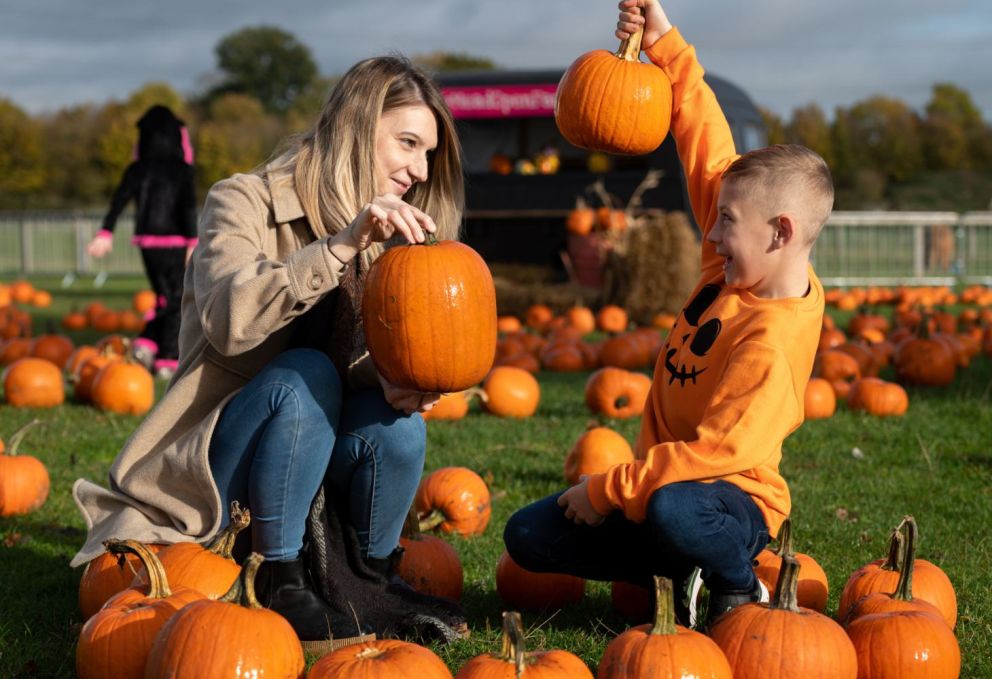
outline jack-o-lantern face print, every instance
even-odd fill
[[[721,332],[722,324],[718,318],[709,319],[700,326],[699,321],[721,292],[721,286],[710,284],[703,287],[683,310],[682,316],[689,325],[697,329],[695,333],[686,333],[681,336],[682,347],[688,341],[690,354],[701,359],[709,352]],[[684,362],[677,364],[672,360],[679,352],[678,348],[671,347],[666,350],[665,367],[670,376],[669,381],[670,386],[677,380],[682,388],[690,380],[694,385],[698,376],[705,372],[706,367],[698,367],[694,361],[691,366]],[[670,343],[678,338],[669,337]]]

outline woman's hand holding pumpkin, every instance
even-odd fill
[[[577,524],[586,524],[592,526],[598,525],[605,520],[605,516],[599,513],[593,506],[588,497],[587,486],[587,476],[583,475],[579,483],[565,491],[557,500],[558,505],[565,508],[565,516]]]
[[[421,392],[396,386],[389,382],[380,373],[379,378],[387,402],[394,408],[409,414],[416,412],[422,413],[431,410],[442,395],[438,393]]]
[[[424,241],[426,237],[425,232],[436,233],[436,225],[430,216],[393,194],[385,194],[376,197],[365,205],[348,229],[358,249],[363,250],[375,242],[384,242],[399,233],[410,243],[419,243]]]

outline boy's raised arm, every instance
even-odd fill
[[[622,40],[640,25],[644,25],[643,45],[650,60],[665,72],[673,85],[673,105],[671,129],[684,170],[691,204],[695,218],[703,232],[703,266],[717,257],[713,245],[704,239],[716,217],[716,206],[720,185],[719,179],[725,169],[738,157],[730,128],[713,92],[703,79],[704,71],[696,58],[695,51],[669,21],[657,0],[623,0],[619,5],[621,12],[616,34]]]

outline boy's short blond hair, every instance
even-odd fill
[[[723,181],[733,181],[738,189],[758,200],[762,200],[773,210],[792,210],[798,212],[803,223],[804,241],[810,245],[815,241],[823,225],[829,217],[833,207],[834,190],[831,172],[821,156],[805,146],[794,144],[778,144],[746,152],[726,169],[722,176]]]

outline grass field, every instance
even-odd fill
[[[907,513],[916,516],[922,541],[917,556],[935,562],[947,572],[957,590],[960,617],[956,631],[962,649],[964,677],[992,677],[992,451],[992,359],[980,358],[946,389],[913,389],[908,415],[895,419],[876,419],[841,409],[833,419],[809,422],[785,442],[782,469],[793,495],[796,549],[814,555],[830,577],[831,593],[827,613],[833,613],[847,575],[868,561],[884,555],[889,530]],[[16,427],[36,417],[45,422],[25,440],[22,450],[43,460],[50,472],[53,484],[48,502],[32,516],[0,520],[0,677],[72,677],[75,643],[81,622],[76,603],[79,574],[67,565],[84,538],[84,524],[69,494],[76,478],[104,481],[111,460],[140,419],[102,414],[92,408],[68,403],[58,408],[39,411],[19,410],[0,404],[0,437],[7,437]],[[469,466],[488,479],[494,498],[492,519],[484,536],[470,539],[450,538],[463,560],[466,582],[463,602],[471,617],[471,639],[435,649],[455,672],[471,656],[499,649],[500,605],[494,586],[495,564],[502,550],[501,529],[510,514],[525,503],[561,488],[563,457],[590,418],[581,397],[586,374],[541,373],[542,400],[536,417],[520,421],[503,421],[474,408],[463,421],[430,423],[428,430],[428,470],[449,465]],[[565,611],[523,612],[531,648],[564,648],[581,656],[594,671],[606,643],[627,624],[611,610],[608,583],[588,583],[584,602]],[[97,294],[84,283],[67,295],[55,290],[57,302],[46,312],[55,319],[72,305],[80,306]],[[108,306],[126,307],[137,282],[111,280],[99,293]],[[633,441],[639,424],[630,420],[606,422]]]

